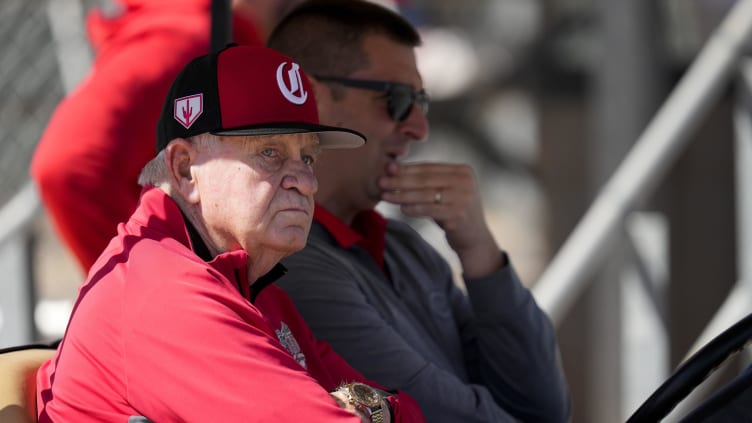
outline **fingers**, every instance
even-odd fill
[[[425,198],[433,202],[436,191],[440,190],[444,191],[455,186],[470,188],[474,185],[474,181],[472,169],[468,165],[462,164],[430,163],[401,164],[393,175],[386,176],[380,180],[380,187],[386,191],[429,190],[431,195]]]
[[[475,182],[472,170],[469,166],[462,164],[430,163],[417,163],[415,164],[400,165],[398,171],[393,174],[382,177],[379,181],[379,186],[386,195],[383,200],[402,204],[449,204],[456,202],[458,193],[475,191]]]
[[[431,188],[430,187],[407,190],[384,191],[382,195],[382,200],[401,205],[421,205],[437,209],[445,208],[463,200],[464,194],[455,192],[455,189],[447,188]]]
[[[469,166],[462,164],[427,163],[401,165],[395,174],[383,177],[378,183],[383,190],[382,199],[400,206],[402,213],[412,217],[424,216],[433,218],[446,230],[450,230],[465,223],[470,215],[479,205],[475,180],[472,170]]]
[[[473,196],[476,190],[472,169],[468,166],[463,164],[423,163],[400,165],[398,171],[393,174],[380,178],[379,187],[384,191],[382,199],[391,202],[402,205],[416,205],[421,204],[438,206],[460,204],[467,200],[467,196]]]

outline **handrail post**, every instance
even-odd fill
[[[211,7],[211,24],[210,47],[210,52],[215,52],[223,49],[226,45],[232,41],[232,24],[230,0],[212,0]]]

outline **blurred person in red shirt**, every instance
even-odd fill
[[[211,22],[211,0],[118,0],[109,10],[93,9],[86,17],[87,35],[96,56],[88,76],[56,108],[39,142],[31,164],[31,175],[39,190],[43,203],[64,243],[69,247],[83,270],[87,271],[116,232],[116,225],[129,217],[136,207],[141,189],[137,183],[139,171],[154,154],[155,128],[162,102],[174,77],[189,60],[209,51]],[[275,19],[287,5],[288,0],[234,0],[233,5],[233,41],[246,45],[262,45]]]

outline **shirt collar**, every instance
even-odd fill
[[[342,249],[349,249],[357,244],[366,250],[371,257],[375,260],[379,267],[383,270],[385,244],[386,226],[387,220],[375,210],[366,210],[357,214],[353,220],[352,226],[349,226],[322,206],[316,203],[314,213],[314,220],[323,226],[332,236]]]
[[[334,238],[339,245],[345,249],[349,248],[358,243],[362,238],[362,236],[329,211],[319,204],[315,204],[313,219],[324,227]]]

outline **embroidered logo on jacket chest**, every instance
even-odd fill
[[[282,345],[303,368],[307,369],[305,357],[299,345],[288,326],[283,322],[281,322],[281,328],[275,330],[277,337]]]

